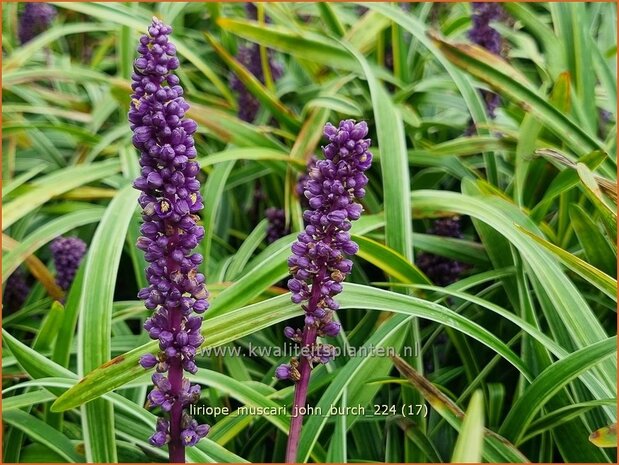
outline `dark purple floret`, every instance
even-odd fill
[[[57,15],[57,11],[55,7],[46,3],[26,3],[24,10],[20,18],[19,25],[19,31],[18,33],[20,42],[22,45],[31,40],[36,36],[47,29]]]
[[[203,340],[200,331],[202,318],[193,314],[202,314],[208,307],[205,277],[196,269],[204,258],[193,250],[204,236],[204,229],[197,224],[203,205],[200,193],[200,183],[196,177],[200,170],[197,162],[193,136],[197,128],[196,123],[184,116],[189,107],[184,98],[179,79],[173,72],[179,65],[174,45],[167,40],[172,28],[154,18],[147,35],[141,37],[132,77],[132,99],[129,113],[134,145],[140,152],[141,175],[134,181],[134,187],[141,191],[139,199],[143,222],[137,246],[145,252],[145,259],[149,264],[146,273],[149,285],[137,294],[154,313],[145,323],[144,327],[152,339],[158,340],[160,351],[157,356],[148,354],[139,361],[144,368],[157,368],[153,378],[154,388],[149,395],[150,406],[159,406],[169,414],[169,421],[160,421],[150,443],[158,445],[165,439],[169,445],[171,461],[184,460],[184,446],[195,444],[209,428],[190,428],[195,435],[189,440],[183,422],[192,426],[191,420],[184,421],[184,408],[199,399],[200,388],[183,377],[183,372],[196,373],[195,355]]]
[[[424,252],[419,254],[416,264],[426,275],[433,283],[444,287],[457,281],[465,268],[463,264],[457,261],[429,253]],[[443,237],[462,238],[461,226],[461,222],[459,217],[436,219],[433,225],[427,233]]]
[[[51,243],[50,247],[53,257],[56,273],[56,282],[60,288],[66,291],[71,285],[75,277],[78,268],[86,252],[86,244],[80,239],[76,237],[58,237]]]
[[[196,420],[185,414],[183,418],[181,436],[181,438],[185,446],[190,447],[196,445],[199,440],[207,435],[210,429],[210,426],[206,424],[198,424]]]
[[[229,80],[231,88],[238,93],[239,118],[244,121],[248,122],[252,122],[256,116],[260,107],[260,103],[256,97],[250,92],[236,74],[231,74]],[[260,54],[260,47],[256,44],[249,44],[239,46],[236,57],[237,61],[240,63],[263,84],[265,83],[265,78],[262,66],[262,62]],[[275,60],[272,51],[267,50],[268,64],[273,82],[277,81],[283,75],[283,69],[280,63]]]
[[[266,210],[265,215],[268,221],[267,237],[266,239],[268,244],[270,244],[290,233],[290,231],[285,222],[285,214],[284,210],[272,207]]]
[[[500,4],[484,2],[475,2],[471,4],[473,13],[472,18],[473,27],[469,30],[469,37],[472,42],[484,48],[495,55],[501,55],[502,47],[502,38],[499,32],[491,26],[491,22],[505,19],[505,14],[503,9]],[[500,104],[500,98],[497,94],[487,91],[482,91],[487,110],[489,117],[494,118],[496,110]]]
[[[432,227],[427,231],[431,234],[439,236],[457,238],[462,238],[463,236],[461,229],[461,222],[459,217],[454,217],[452,218],[444,218],[435,220]]]
[[[278,366],[275,371],[275,375],[278,379],[282,380],[289,379],[291,378],[292,368],[290,364],[283,364],[279,366]]]
[[[25,274],[22,268],[17,268],[8,278],[5,286],[3,302],[3,309],[7,312],[13,312],[19,310],[23,305],[26,300],[31,289],[26,280]]]
[[[156,425],[156,431],[149,439],[150,444],[158,447],[162,447],[170,441],[169,428],[169,423],[166,419],[162,418],[158,418]]]

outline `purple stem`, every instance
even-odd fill
[[[168,380],[171,386],[171,393],[176,399],[170,412],[170,441],[168,445],[170,463],[185,463],[185,447],[181,438],[182,424],[183,404],[181,399],[183,375],[183,369],[180,354],[169,360]],[[177,307],[169,309],[170,327],[171,333],[175,335],[181,330],[182,316],[182,312],[180,308]],[[179,265],[172,259],[168,257],[167,264],[168,268],[172,271],[179,270]],[[172,250],[178,241],[178,232],[170,237],[169,249]],[[165,223],[167,228],[167,220]]]
[[[181,424],[183,409],[182,401],[177,400],[174,404],[170,412],[170,441],[168,445],[169,453],[169,463],[185,463],[185,448],[181,438]],[[176,357],[171,360],[168,375],[171,386],[171,393],[178,397],[181,392],[182,386],[183,370],[179,358]]]
[[[291,420],[286,453],[286,463],[295,463],[297,460],[297,454],[299,442],[303,419],[303,416],[300,412],[300,407],[305,407],[309,382],[312,368],[307,357],[301,357],[299,369],[300,378],[295,387],[295,394],[292,408],[293,416]],[[312,346],[316,341],[316,327],[305,325],[303,333],[303,347]]]
[[[317,337],[317,329],[315,325],[306,325],[304,327],[302,339],[301,358],[299,366],[299,373],[300,377],[295,386],[295,394],[292,407],[293,416],[291,420],[286,453],[286,463],[296,463],[299,442],[303,419],[303,415],[300,414],[300,408],[305,407],[309,383],[312,367],[305,351],[315,345]],[[312,314],[316,309],[321,297],[320,285],[319,284],[324,279],[325,271],[323,268],[315,277],[312,284],[311,294],[308,304],[307,313]]]

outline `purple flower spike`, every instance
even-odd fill
[[[8,278],[5,288],[3,302],[3,310],[7,310],[9,312],[13,312],[21,308],[26,300],[31,289],[26,280],[25,274],[22,268],[17,268]]]
[[[86,244],[80,239],[76,237],[58,237],[51,243],[50,248],[53,255],[54,264],[57,272],[56,279],[57,284],[65,291],[70,287],[75,277],[78,268],[86,252]]]
[[[487,2],[473,2],[472,5],[473,14],[472,19],[473,26],[469,31],[469,37],[472,42],[484,48],[495,55],[501,55],[502,45],[502,38],[499,32],[490,25],[491,22],[501,20],[505,18],[505,13],[500,4]],[[490,118],[495,118],[495,112],[500,104],[500,98],[497,94],[487,91],[482,91],[488,114]]]
[[[434,283],[440,286],[446,286],[457,281],[460,275],[465,268],[463,264],[457,261],[429,253],[423,252],[417,258],[417,265],[428,277]],[[427,233],[443,237],[462,238],[461,225],[460,217],[454,217],[452,218],[444,218],[435,220],[433,225]]]
[[[201,395],[199,386],[190,384],[183,372],[196,373],[195,355],[204,340],[200,333],[201,318],[192,314],[202,313],[209,307],[204,275],[198,272],[197,266],[202,262],[202,255],[192,252],[204,235],[204,229],[197,224],[199,218],[197,214],[203,207],[199,182],[196,177],[200,170],[193,139],[198,125],[184,116],[189,108],[183,97],[183,89],[179,84],[179,79],[173,72],[179,65],[175,47],[168,39],[172,29],[154,17],[147,34],[141,37],[132,77],[132,98],[128,117],[133,131],[133,144],[140,152],[141,175],[134,181],[134,187],[142,192],[138,201],[142,209],[141,235],[136,246],[145,252],[145,259],[149,264],[146,273],[149,285],[137,294],[154,313],[145,323],[144,327],[152,339],[159,340],[159,355],[146,354],[139,362],[145,368],[157,367],[152,379],[155,387],[148,396],[151,405],[160,407],[169,414],[169,420],[158,421],[157,432],[151,438],[151,444],[158,446],[169,444],[170,462],[184,462],[184,447],[194,445],[209,431],[206,425],[199,426],[184,410],[188,405],[197,401]]]
[[[248,122],[253,122],[260,108],[260,103],[256,97],[251,93],[248,90],[239,78],[235,74],[231,74],[229,80],[230,87],[238,93],[238,117],[242,120]],[[265,84],[265,80],[260,53],[260,47],[256,44],[249,44],[238,47],[236,59],[263,84]],[[277,81],[283,74],[283,68],[281,64],[274,59],[272,50],[268,49],[267,54],[268,64],[273,82]],[[246,13],[248,18],[255,21],[258,19],[258,11],[256,5],[250,2],[246,2],[245,7]],[[265,15],[265,23],[270,23],[271,21],[269,17]]]
[[[303,216],[307,226],[291,247],[292,253],[288,262],[292,278],[288,282],[292,302],[301,304],[305,312],[305,325],[299,337],[291,328],[285,328],[285,336],[300,341],[303,354],[299,362],[292,360],[290,365],[282,365],[276,369],[276,376],[280,379],[290,379],[296,382],[293,411],[305,405],[310,374],[314,363],[326,364],[335,356],[334,346],[317,343],[317,336],[336,337],[340,330],[340,325],[332,319],[339,306],[334,297],[342,291],[342,283],[352,268],[352,261],[345,256],[357,253],[358,247],[351,239],[349,232],[352,222],[360,217],[363,207],[356,201],[363,197],[368,180],[364,173],[371,166],[370,140],[366,139],[368,128],[365,122],[356,123],[352,120],[344,120],[336,127],[327,122],[323,133],[330,143],[323,148],[324,160],[317,160],[308,174],[303,193],[309,205]],[[296,462],[302,419],[301,415],[292,417],[285,461],[289,463]]]
[[[285,214],[282,209],[274,208],[270,208],[266,210],[265,215],[268,221],[267,236],[266,240],[269,245],[282,237],[283,237],[289,234],[290,232],[289,228],[285,225]]]
[[[24,10],[20,18],[19,27],[19,40],[22,45],[31,40],[36,36],[47,29],[57,15],[57,11],[55,7],[46,3],[26,3]]]
[[[260,108],[260,103],[256,97],[250,92],[236,74],[232,74],[229,79],[230,87],[238,93],[239,118],[244,121],[249,122],[253,122]],[[239,62],[263,84],[265,80],[259,46],[256,44],[248,44],[238,48],[236,59]],[[268,50],[268,64],[272,78],[274,82],[281,78],[283,71],[281,64],[274,59],[272,50]]]

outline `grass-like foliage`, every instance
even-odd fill
[[[616,5],[612,3],[505,3],[501,5],[410,3],[57,3],[38,11],[18,2],[3,4],[2,104],[3,462],[166,462],[169,450],[148,443],[162,410],[148,402],[152,371],[139,365],[155,366],[158,347],[142,327],[152,313],[136,295],[147,283],[145,254],[136,247],[143,218],[134,183],[141,169],[127,116],[134,68],[139,40],[155,16],[170,25],[179,63],[176,73],[197,128],[193,136],[200,170],[196,177],[204,207],[193,219],[204,231],[192,276],[205,276],[210,301],[200,330],[204,340],[186,374],[202,391],[192,413],[198,423],[212,426],[207,436],[185,452],[192,462],[281,462],[285,459],[299,364],[309,374],[308,359],[290,359],[302,338],[317,344],[309,380],[302,393],[311,408],[293,428],[298,462],[616,462],[616,314],[617,274]],[[345,120],[366,121],[373,157],[364,194],[357,197],[364,210],[342,243],[351,265],[321,274],[336,300],[316,331],[297,289],[292,297],[287,284],[291,271],[300,277],[290,289],[308,278],[289,257],[311,253],[295,241],[310,221],[303,211],[325,203],[318,181],[306,197],[303,187],[322,167],[325,125]],[[311,296],[309,313],[323,305]],[[331,220],[340,225],[339,213],[328,210]]]

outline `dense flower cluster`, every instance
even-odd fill
[[[473,27],[469,31],[469,37],[471,41],[484,48],[495,55],[500,55],[502,47],[502,39],[500,33],[491,26],[491,22],[503,19],[505,15],[503,9],[500,4],[484,2],[472,2],[473,13],[472,18]],[[483,91],[483,95],[489,117],[494,118],[496,109],[500,104],[500,99],[499,95],[488,91]]]
[[[8,278],[5,287],[3,301],[3,309],[7,312],[12,312],[21,308],[29,294],[31,289],[26,280],[25,274],[21,268],[17,268]]]
[[[426,252],[419,254],[417,261],[417,265],[428,277],[432,282],[440,286],[446,286],[458,280],[460,275],[464,269],[464,265],[460,262]],[[439,219],[435,220],[433,226],[427,231],[431,234],[444,237],[462,238],[461,225],[461,221],[459,217]]]
[[[342,291],[342,283],[352,268],[352,261],[344,257],[358,252],[358,245],[352,241],[349,232],[352,222],[360,217],[363,208],[356,200],[364,197],[367,178],[364,173],[371,165],[372,155],[369,151],[370,140],[364,138],[368,132],[367,123],[361,122],[356,124],[351,120],[344,120],[337,128],[329,123],[325,126],[324,133],[330,143],[322,149],[326,159],[317,161],[311,170],[303,192],[309,203],[309,209],[303,213],[307,225],[291,248],[292,252],[288,264],[293,278],[287,282],[294,303],[301,304],[306,315],[304,331],[286,328],[285,335],[295,341],[312,348],[308,362],[327,363],[332,357],[332,347],[328,345],[315,345],[316,336],[337,336],[341,327],[333,318],[333,312],[339,307],[334,297]],[[296,367],[292,364],[279,367],[275,374],[280,378],[296,379]]]
[[[47,29],[57,15],[57,11],[55,7],[46,3],[26,3],[24,10],[20,18],[18,35],[20,42],[22,45],[31,40],[36,36]]]
[[[205,277],[196,270],[203,257],[192,251],[204,236],[204,229],[197,224],[197,213],[203,208],[199,181],[195,178],[200,169],[197,161],[193,135],[197,128],[196,122],[184,117],[189,107],[185,101],[179,79],[173,72],[179,65],[174,45],[167,40],[172,28],[154,18],[147,35],[141,37],[132,77],[132,100],[129,113],[134,145],[140,152],[141,175],[134,181],[134,187],[141,191],[139,203],[143,210],[141,232],[137,245],[142,250],[149,265],[146,271],[149,286],[141,290],[138,296],[145,301],[145,306],[156,312],[144,324],[151,338],[159,341],[160,353],[156,356],[148,354],[139,361],[144,368],[156,367],[157,372],[152,377],[155,387],[149,395],[149,403],[171,413],[168,421],[160,421],[150,442],[157,447],[169,443],[171,460],[175,459],[173,452],[196,443],[208,430],[207,426],[194,427],[193,420],[188,419],[183,409],[199,399],[200,388],[183,377],[183,370],[196,373],[195,354],[204,340],[200,334],[201,318],[192,313],[202,314],[208,307]]]
[[[51,243],[50,248],[53,256],[54,264],[56,271],[56,282],[61,289],[66,290],[70,287],[75,277],[78,268],[86,252],[86,244],[80,239],[76,237],[58,237]]]
[[[289,235],[290,231],[285,222],[285,214],[284,210],[272,207],[266,210],[265,215],[268,221],[267,236],[266,241],[270,244],[282,237]]]

